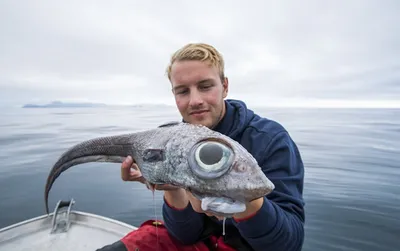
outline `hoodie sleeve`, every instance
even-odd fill
[[[165,226],[171,235],[184,244],[192,244],[198,241],[203,231],[204,225],[204,215],[195,212],[189,203],[187,207],[183,209],[177,209],[170,206],[164,198],[163,208],[162,209]]]
[[[304,205],[302,197],[304,171],[302,161],[297,147],[286,131],[275,134],[263,153],[264,157],[261,166],[267,177],[275,184],[275,190],[265,197],[263,205],[256,214],[249,218],[241,220],[232,220],[241,234],[253,248],[256,251],[267,250],[265,249],[279,251],[290,250],[294,251],[301,250],[304,238]],[[253,142],[259,142],[260,135],[254,136],[258,138]]]

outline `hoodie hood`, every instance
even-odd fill
[[[217,131],[230,137],[237,141],[239,141],[241,134],[246,126],[249,124],[252,119],[254,115],[254,111],[247,109],[246,105],[243,101],[232,99],[227,99],[223,102],[225,102],[226,108],[226,112],[223,118],[217,126],[213,130]]]

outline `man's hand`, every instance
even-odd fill
[[[121,179],[124,181],[138,181],[144,184],[145,184],[145,180],[142,175],[137,165],[131,156],[128,156],[124,161],[121,166]]]
[[[244,219],[250,217],[258,212],[258,210],[260,210],[263,205],[264,201],[264,197],[261,197],[246,204],[246,210],[243,212],[232,215],[234,216],[232,217],[238,220]]]

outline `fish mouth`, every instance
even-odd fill
[[[221,217],[231,217],[235,214],[244,212],[246,209],[246,205],[243,201],[235,200],[231,198],[223,196],[216,197],[214,196],[210,196],[196,192],[190,191],[194,197],[201,201],[201,209],[205,212],[210,213],[216,216]]]

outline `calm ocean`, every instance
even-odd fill
[[[306,171],[304,197],[306,202],[306,238],[303,250],[315,251],[344,250],[377,251],[400,250],[400,109],[308,109],[256,108],[255,111],[279,122],[287,128],[300,149],[305,165]],[[76,143],[95,137],[143,130],[154,127],[164,122],[181,119],[174,107],[108,107],[104,108],[42,109],[1,108],[0,137],[0,228],[45,213],[43,194],[46,178],[51,167],[62,152]],[[149,218],[155,217],[153,194],[144,185],[120,181],[120,165],[108,163],[91,163],[72,168],[59,177],[50,194],[51,211],[58,200],[74,198],[76,202],[74,209],[99,214],[136,225]],[[157,217],[161,218],[161,192],[157,192],[155,198]]]

